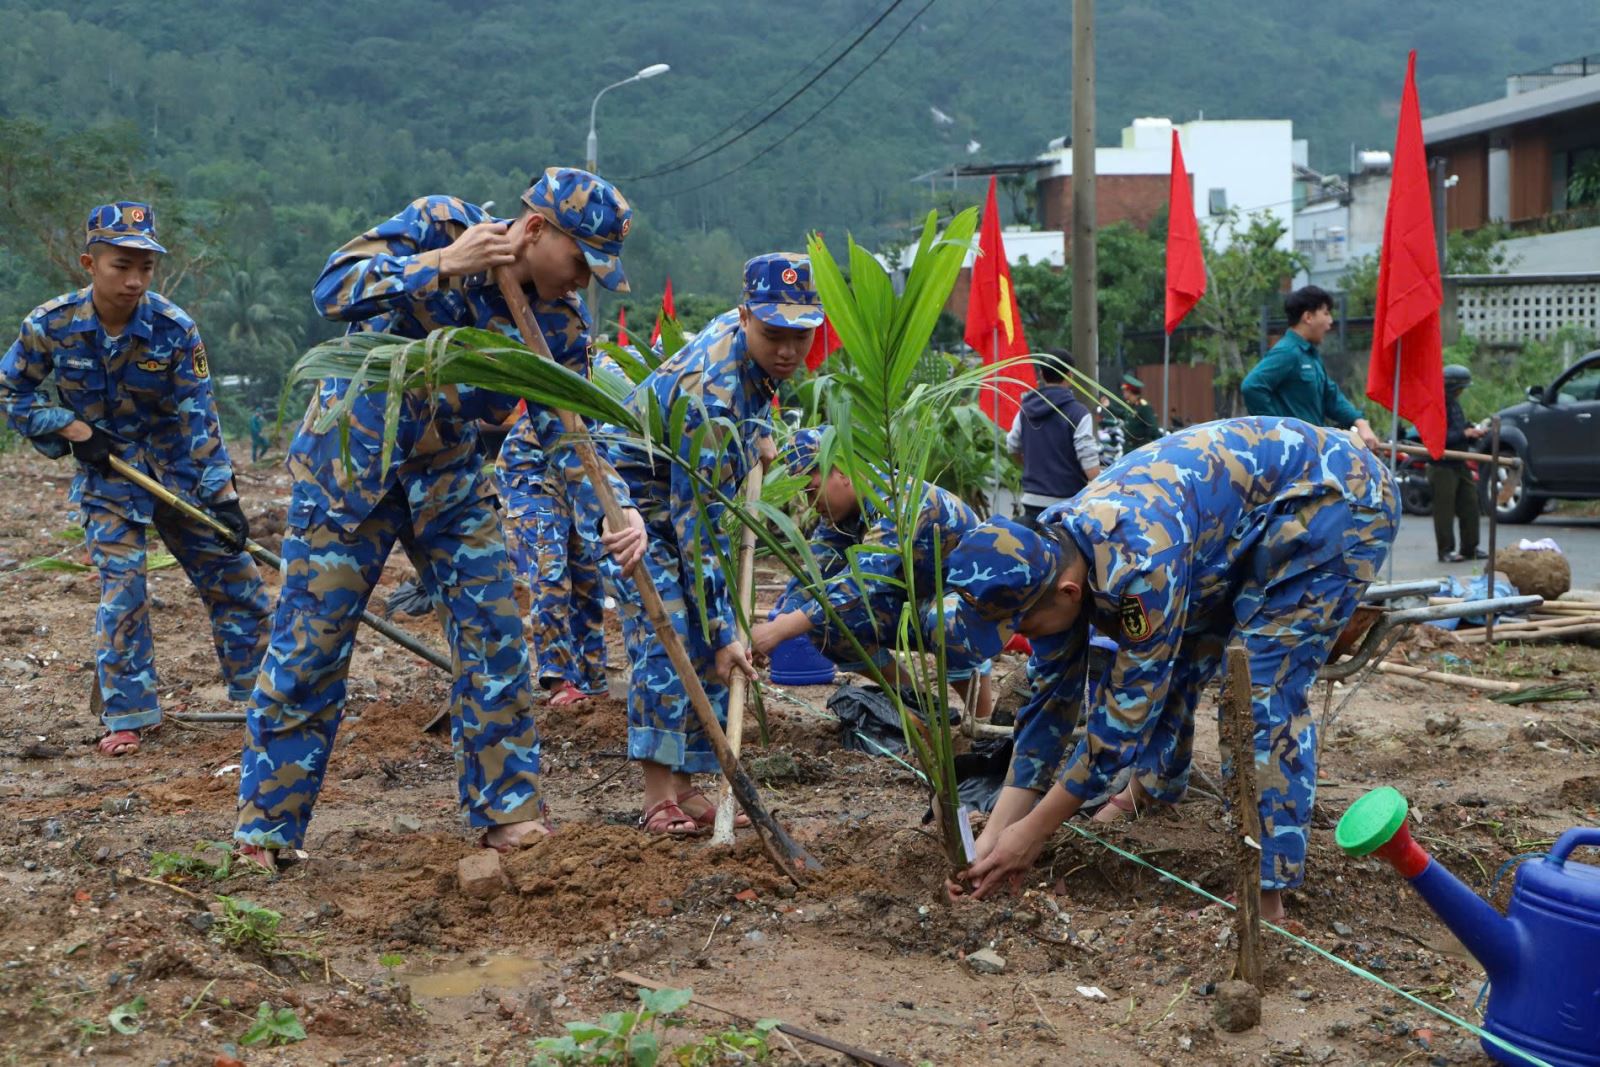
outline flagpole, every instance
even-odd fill
[[[1391,448],[1391,472],[1397,494],[1400,490],[1400,478],[1398,470],[1399,416],[1398,408],[1401,377],[1401,342],[1398,338],[1395,343],[1395,367],[1392,403]],[[1390,585],[1394,583],[1394,570],[1396,553],[1391,545],[1388,562],[1389,578]],[[1439,506],[1437,501],[1434,506]]]
[[[1169,330],[1164,335],[1162,390],[1163,406],[1162,425],[1167,432],[1171,433],[1171,408],[1169,394],[1170,360],[1170,350],[1171,334]]]
[[[995,437],[995,492],[994,505],[989,510],[990,517],[1000,514],[1000,487],[1005,480],[1005,473],[1000,466],[1000,438],[997,433]],[[1000,371],[995,370],[994,392],[995,402],[995,426],[1003,435],[1010,427],[1000,427]],[[989,350],[994,354],[996,369],[1000,364],[1000,325],[994,327],[994,341],[989,341],[992,346]]]

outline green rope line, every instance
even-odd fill
[[[1355,975],[1380,986],[1487,1042],[1525,1059],[1538,1067],[1552,1067],[1547,1062],[1417,996],[1397,987],[1369,971],[1338,956],[1327,950],[1272,923],[1262,920],[1261,925],[1304,948],[1336,964]],[[1236,906],[1175,874],[1171,873],[1135,854],[1109,842],[1069,820],[1064,825],[1070,830],[1141,866],[1148,868],[1160,876],[1230,910],[1236,910]]]

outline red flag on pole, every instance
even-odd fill
[[[1206,275],[1198,226],[1188,177],[1182,154],[1178,130],[1173,130],[1172,137],[1171,170],[1169,185],[1169,211],[1166,259],[1165,329],[1169,336],[1206,292]]]
[[[823,324],[815,331],[812,344],[806,356],[805,364],[808,371],[816,371],[831,353],[842,346],[839,336],[825,315]]]
[[[1412,423],[1432,456],[1439,457],[1443,450],[1446,431],[1439,310],[1443,299],[1429,180],[1415,80],[1416,52],[1410,53],[1400,112],[1380,260],[1373,338],[1366,395]]]
[[[625,307],[619,307],[618,316],[618,326],[616,343],[620,346],[625,347],[630,343],[626,327],[626,318]]]
[[[660,341],[663,317],[675,318],[675,311],[671,279],[669,274],[665,282],[663,297],[661,304],[650,339],[650,345],[654,347]]]
[[[972,267],[964,340],[989,364],[1029,352],[1002,240],[996,195],[996,178],[991,176],[980,232],[979,253]],[[1031,363],[1024,362],[1004,370],[980,404],[1003,431],[1009,429],[1020,407],[1020,396],[1037,383]]]

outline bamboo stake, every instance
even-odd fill
[[[1446,449],[1439,458],[1481,463],[1491,463],[1506,467],[1521,468],[1521,459],[1514,456],[1493,457],[1489,454]],[[1402,442],[1390,441],[1385,447],[1399,453],[1422,458],[1432,458],[1426,447]]]
[[[796,869],[817,870],[821,866],[810,853],[792,839],[762,805],[756,787],[732,751],[695,668],[667,613],[651,576],[641,560],[633,577],[646,616],[679,676],[693,708],[735,796],[755,825],[765,853],[785,876],[798,883]],[[553,408],[568,435],[612,529],[620,531],[628,526],[583,421],[571,412]],[[524,343],[543,359],[555,362],[542,333],[533,319],[523,289],[507,267],[495,267],[494,278]]]
[[[1236,866],[1236,907],[1234,922],[1239,947],[1238,977],[1261,989],[1263,981],[1260,920],[1261,836],[1255,763],[1254,725],[1248,652],[1242,642],[1233,642],[1227,650],[1227,673],[1221,722],[1222,742],[1232,753],[1233,856]]]
[[[219,533],[231,537],[231,531],[213,515],[176,495],[159,482],[116,456],[110,456],[109,463],[112,470],[149,493],[164,505],[171,507],[193,520]],[[412,635],[369,611],[362,611],[361,621],[387,638],[447,673],[453,673],[451,661]],[[253,540],[247,540],[245,550],[263,564],[275,570],[281,570],[283,563],[281,558]]]
[[[1487,573],[1487,588],[1492,598],[1495,588],[1495,563],[1497,547],[1498,511],[1498,501],[1494,501],[1489,508],[1488,521],[1487,565],[1485,569]],[[1500,456],[1500,418],[1497,414],[1492,417],[1490,434],[1491,440],[1491,461],[1497,464]],[[1485,641],[1492,641],[1495,627],[1495,614],[1491,611],[1484,618]]]
[[[747,525],[743,530],[737,567],[738,597],[743,622],[740,626],[739,640],[750,648],[749,621],[753,606],[755,530]],[[728,745],[735,757],[740,755],[748,679],[743,673],[736,673],[729,684]],[[718,805],[712,840],[713,844],[732,845],[735,814],[731,786],[724,778],[718,791]],[[746,478],[744,501],[747,508],[753,510],[761,496],[764,470],[760,464],[755,464]]]
[[[1477,690],[1506,693],[1519,691],[1524,687],[1518,684],[1425,669],[1404,664],[1398,664],[1386,661],[1378,663],[1377,668],[1380,673],[1452,685]]]
[[[1555,639],[1563,639],[1600,633],[1600,623],[1585,623],[1587,624],[1536,629],[1528,629],[1506,632],[1506,627],[1502,627],[1493,640],[1497,641],[1519,641],[1528,642]],[[1473,644],[1485,644],[1489,642],[1486,636],[1479,634],[1459,639],[1464,643]]]

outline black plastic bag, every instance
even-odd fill
[[[877,686],[841,685],[828,700],[827,707],[840,721],[840,743],[845,749],[877,755],[891,754],[901,756],[907,753],[899,717],[893,700]],[[902,699],[924,722],[928,722],[928,712],[925,706],[911,690],[902,690]],[[949,710],[949,721],[952,726],[960,724],[960,713],[952,706]]]

